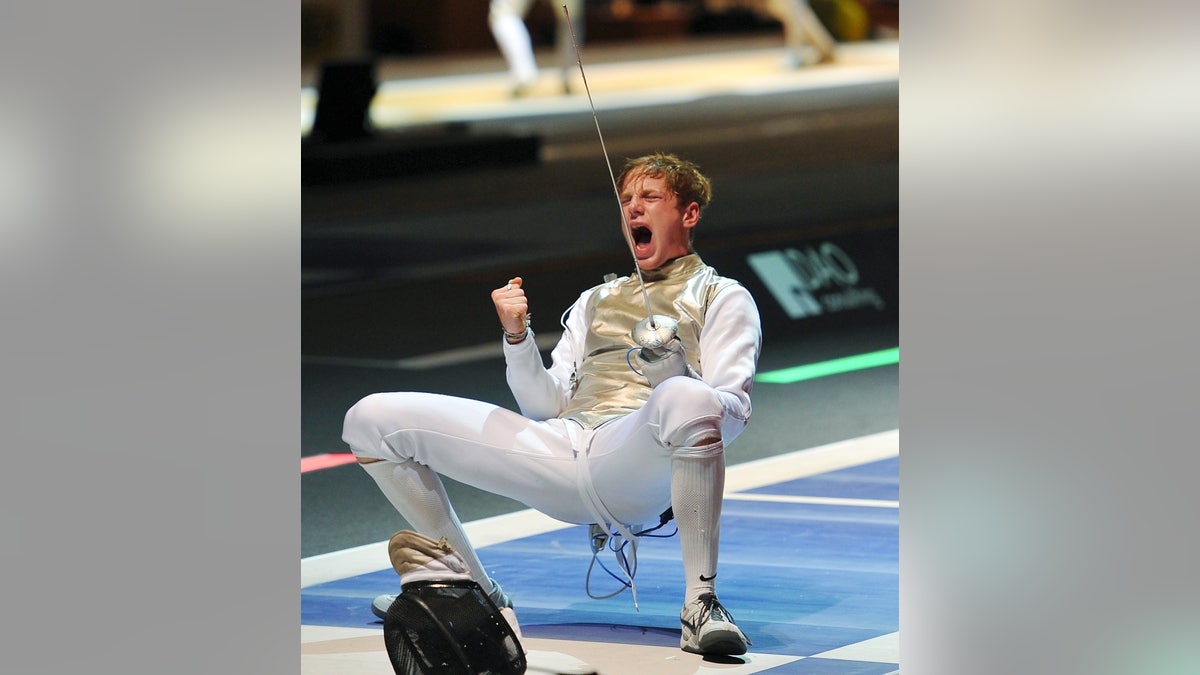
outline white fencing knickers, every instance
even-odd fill
[[[511,498],[554,518],[579,525],[595,522],[594,510],[581,498],[575,448],[588,447],[588,472],[593,490],[612,518],[627,526],[655,522],[672,502],[673,462],[699,462],[713,467],[704,475],[720,474],[676,489],[702,493],[687,497],[715,503],[706,519],[719,518],[723,467],[723,444],[698,445],[703,440],[739,434],[744,423],[725,414],[716,390],[700,380],[677,376],[658,385],[643,408],[589,432],[571,420],[555,419],[535,421],[495,404],[437,394],[409,392],[370,394],[347,411],[342,438],[358,457],[386,460],[365,466],[402,516],[421,533],[433,537],[446,536],[461,554],[476,559],[435,473],[486,491]],[[706,525],[705,541],[712,545],[711,566],[715,567],[716,527]],[[686,563],[688,553],[683,521],[677,511]],[[484,570],[472,568],[477,581],[488,589]]]

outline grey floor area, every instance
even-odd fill
[[[631,273],[632,261],[619,233],[619,215],[601,150],[589,114],[566,113],[539,120],[541,160],[497,166],[470,166],[345,183],[306,186],[303,192],[302,456],[348,452],[339,438],[343,414],[358,398],[375,391],[420,390],[476,398],[516,408],[504,381],[498,328],[488,293],[514,275],[524,276],[537,330],[550,334],[560,314],[583,289],[599,282],[606,272]],[[838,236],[872,236],[895,273],[898,202],[898,81],[744,97],[725,97],[612,112],[604,118],[612,161],[654,150],[670,150],[700,163],[713,180],[715,197],[696,234],[697,252],[721,272],[742,270],[747,250]],[[726,453],[731,464],[899,427],[899,366],[890,365],[793,384],[757,384],[751,425]],[[347,465],[302,474],[302,558],[385,539],[406,525],[358,466]],[[825,323],[789,321],[779,310],[764,311],[764,345],[759,367],[764,371],[899,346],[895,302],[883,312]],[[451,497],[464,521],[525,508],[521,504],[448,481]],[[396,360],[491,344],[498,350],[467,361],[423,369],[397,368]],[[478,133],[506,134],[506,120],[490,120]],[[761,309],[774,303],[767,293],[752,288]],[[509,127],[529,129],[529,120],[511,120]],[[472,133],[459,125],[445,134]]]

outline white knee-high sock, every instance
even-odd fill
[[[715,592],[715,579],[717,572],[720,520],[725,474],[723,450],[719,443],[706,449],[704,454],[675,455],[672,460],[671,496],[673,513],[679,532],[686,583],[685,604],[696,599],[705,592]]]
[[[411,525],[416,532],[435,539],[445,537],[470,568],[473,579],[487,592],[491,592],[492,585],[449,500],[439,476],[427,467],[411,460],[398,463],[385,460],[361,465],[375,481],[386,498]]]
[[[490,27],[496,41],[509,66],[512,77],[519,83],[531,83],[537,79],[538,69],[533,53],[530,35],[522,19],[514,15],[505,14],[492,17]]]

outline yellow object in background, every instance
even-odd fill
[[[870,38],[871,26],[871,20],[866,9],[858,0],[809,0],[809,4],[818,17],[834,37],[840,42],[847,42],[864,40]]]

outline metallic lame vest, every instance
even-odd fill
[[[629,362],[637,363],[631,349],[638,346],[631,337],[635,324],[646,317],[646,305],[637,276],[612,281],[597,287],[586,305],[586,324],[591,328],[585,337],[583,362],[575,364],[573,395],[560,417],[575,420],[587,428],[594,428],[611,419],[622,416],[641,408],[649,397],[651,388],[645,377],[636,373]],[[720,276],[694,253],[674,260],[661,268],[643,273],[653,313],[668,316],[678,321],[678,338],[683,344],[689,365],[701,376],[699,340],[708,307],[719,291],[738,282]]]

